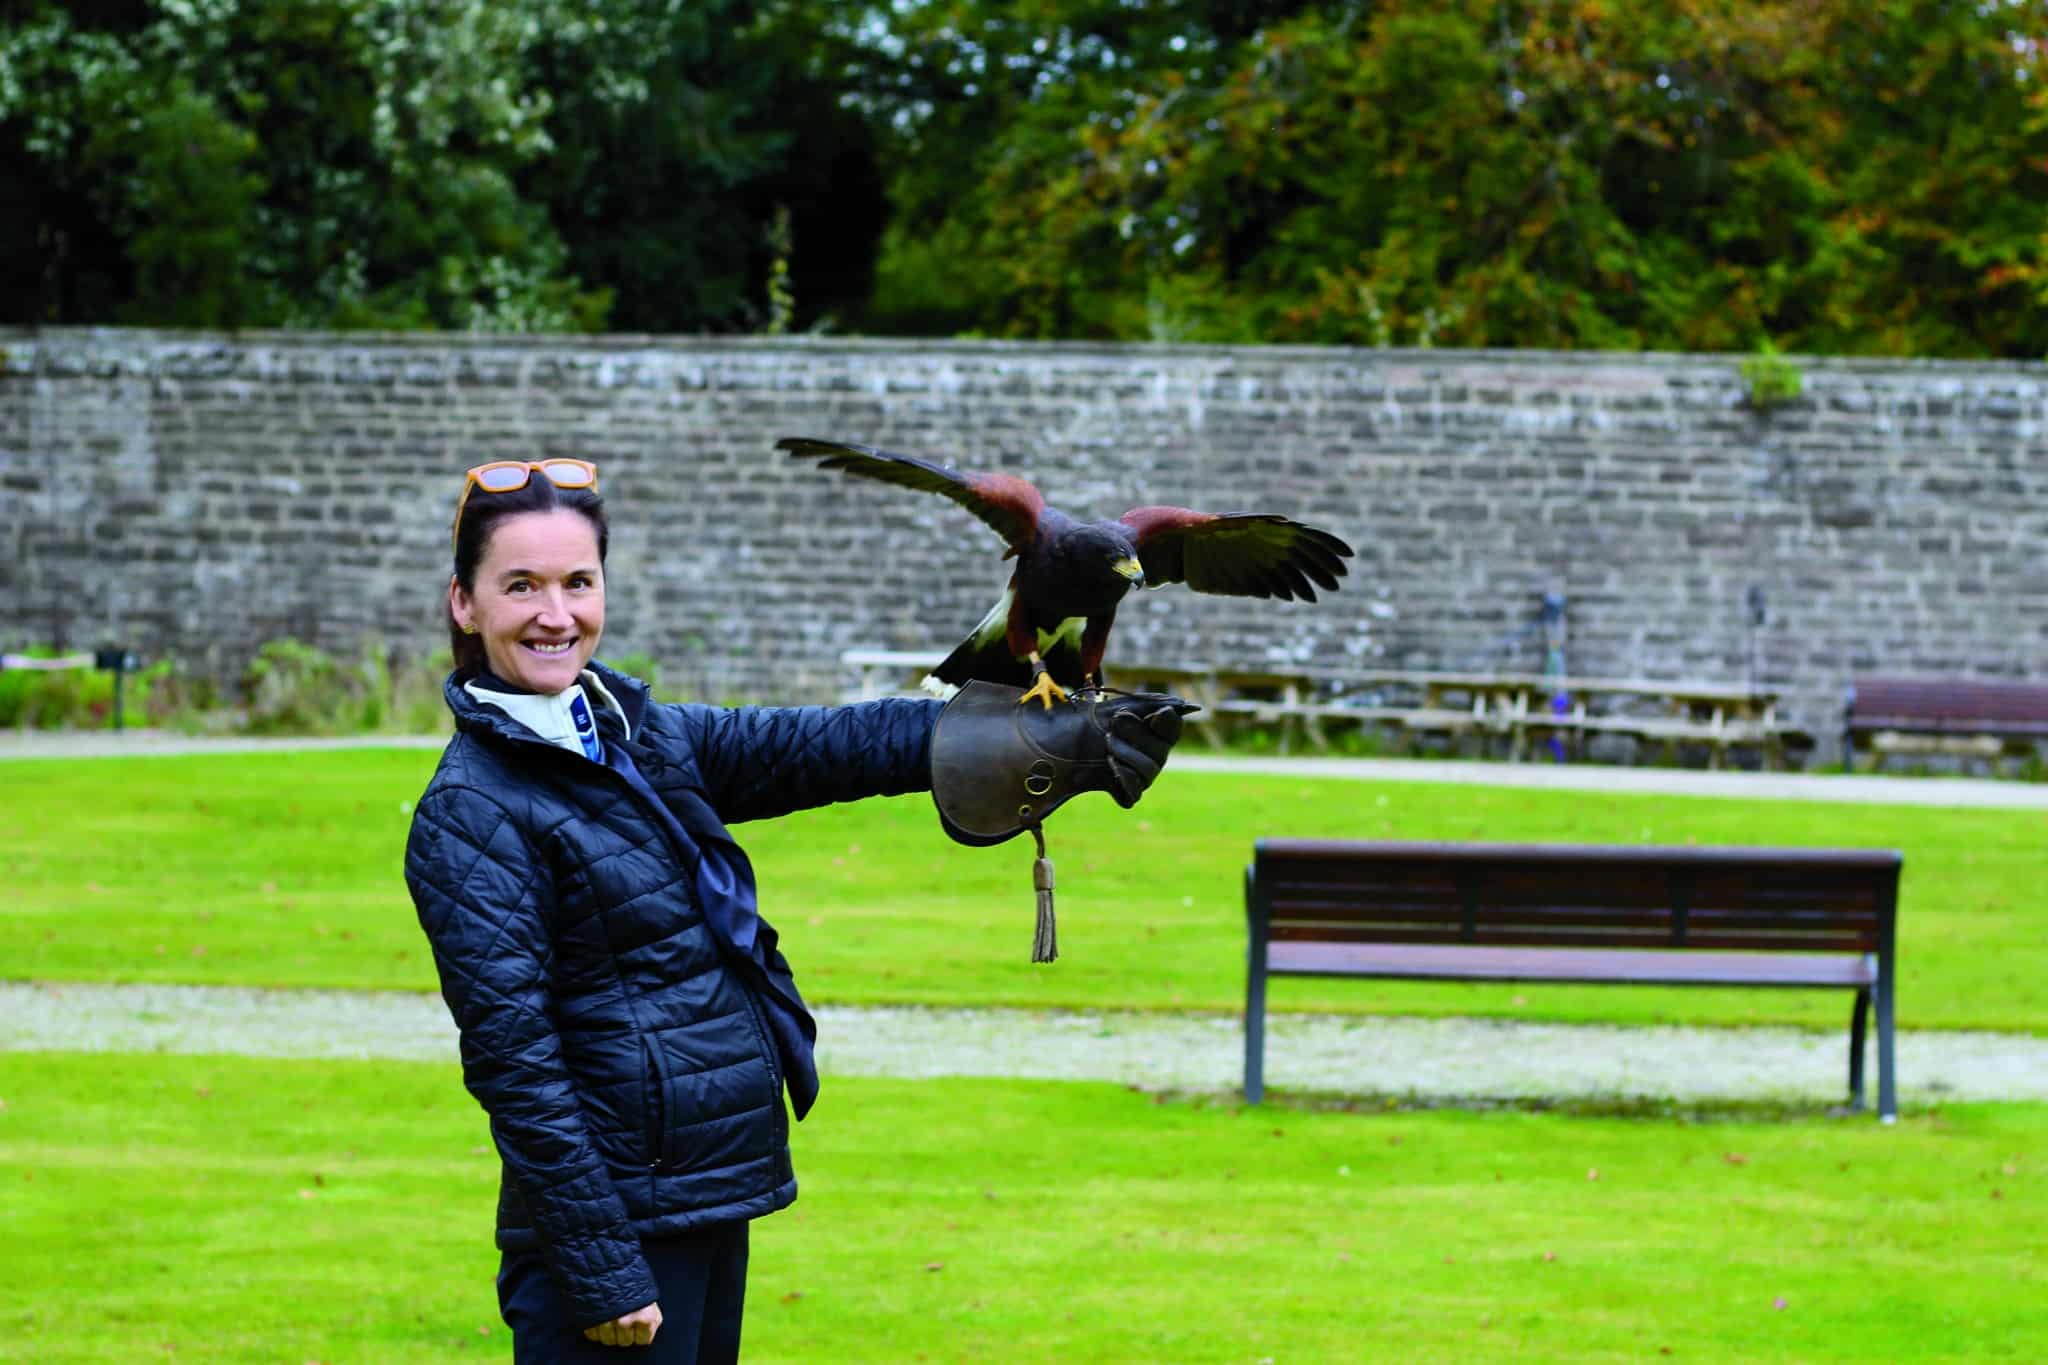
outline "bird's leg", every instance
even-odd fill
[[[1099,699],[1103,685],[1102,663],[1114,615],[1113,610],[1088,617],[1079,648],[1083,692]]]
[[[1032,686],[1019,699],[1020,705],[1035,699],[1039,700],[1047,712],[1051,709],[1055,698],[1061,702],[1067,702],[1071,700],[1067,692],[1052,679],[1038,652],[1034,650],[1028,655],[1034,676]]]

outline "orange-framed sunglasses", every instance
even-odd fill
[[[536,471],[557,487],[565,489],[596,489],[598,482],[597,467],[589,461],[571,458],[552,458],[540,461],[495,461],[472,467],[467,471],[465,485],[458,502],[451,534],[451,545],[458,544],[461,519],[471,493],[478,489],[491,493],[513,492],[525,487]]]

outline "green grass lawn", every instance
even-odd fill
[[[750,1361],[1610,1360],[1993,1360],[2038,1361],[2048,1349],[2048,1268],[2038,1240],[2048,1212],[2048,1105],[1957,1105],[1887,1126],[1821,1118],[1688,1122],[1505,1112],[1325,1112],[1176,1100],[1098,1084],[828,1079],[820,1109],[794,1136],[803,1195],[796,1207],[756,1224],[747,1331]],[[450,1065],[0,1053],[0,1236],[10,1272],[0,1308],[0,1361],[422,1362],[505,1355],[488,1237],[496,1175],[482,1119]]]
[[[1236,776],[1169,771],[1138,809],[1123,813],[1099,795],[1078,799],[1051,822],[1052,854],[1058,869],[1062,960],[1048,967],[1028,963],[1032,921],[1028,839],[993,849],[963,849],[944,838],[926,797],[864,802],[739,829],[759,869],[765,913],[775,922],[814,1001],[1237,1010],[1243,988],[1242,870],[1257,836],[1294,836],[1887,846],[1904,850],[1899,1016],[1903,1026],[2048,1031],[2048,921],[2041,892],[2048,814]],[[0,977],[427,989],[434,974],[398,872],[410,807],[436,761],[429,750],[361,750],[0,764],[0,850],[12,882],[0,912]],[[1445,1013],[1613,1022],[1790,1023],[1841,1028],[1848,1012],[1842,993],[1287,981],[1273,986],[1275,1008]]]

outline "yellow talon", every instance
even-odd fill
[[[1039,672],[1036,676],[1032,685],[1019,699],[1019,705],[1024,704],[1035,698],[1041,702],[1045,710],[1051,710],[1055,698],[1062,703],[1070,702],[1069,694],[1053,681],[1049,673]]]

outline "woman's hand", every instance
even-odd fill
[[[657,1302],[644,1307],[605,1323],[584,1330],[583,1335],[593,1342],[610,1346],[651,1345],[662,1322],[662,1315]]]

